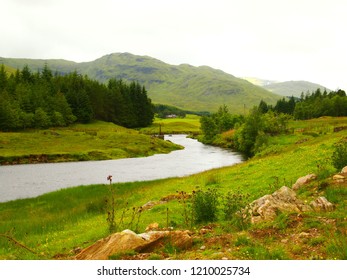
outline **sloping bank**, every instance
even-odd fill
[[[20,132],[0,132],[0,165],[34,163],[61,162],[96,160],[101,160],[148,156],[159,153],[166,153],[183,148],[178,145],[142,134],[134,130],[128,129],[109,123],[99,121],[94,123],[84,125],[80,124],[65,128],[58,128],[46,130],[31,130]]]

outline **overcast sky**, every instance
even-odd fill
[[[0,57],[51,58],[60,58],[78,62],[94,60],[104,55],[116,52],[128,52],[138,55],[147,55],[175,65],[186,63],[196,66],[207,65],[224,71],[239,77],[255,77],[273,80],[305,80],[318,83],[334,90],[338,88],[347,89],[347,0],[148,0],[0,0]]]

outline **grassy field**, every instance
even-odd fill
[[[347,222],[346,218],[347,183],[336,184],[328,177],[337,172],[330,162],[334,143],[347,136],[347,130],[335,133],[330,130],[323,131],[326,122],[320,119],[307,122],[296,122],[291,124],[295,133],[272,138],[273,146],[256,157],[238,165],[217,169],[186,177],[152,181],[104,185],[95,185],[72,188],[50,193],[34,198],[0,203],[0,259],[69,259],[74,257],[76,248],[84,248],[109,234],[109,225],[107,221],[108,201],[114,191],[117,229],[129,228],[138,232],[143,232],[148,224],[156,222],[163,228],[170,226],[176,229],[190,229],[194,236],[194,247],[188,250],[176,250],[168,246],[163,249],[144,256],[130,251],[117,257],[127,259],[164,259],[169,257],[173,259],[275,259],[347,259]],[[308,201],[323,195],[337,207],[333,212],[306,212],[302,214],[280,214],[274,221],[241,227],[223,218],[223,202],[221,198],[227,196],[228,192],[242,195],[248,203],[285,185],[290,186],[296,179],[310,173],[317,173],[318,179],[305,187],[299,194],[301,199]],[[134,222],[131,209],[139,207],[150,201],[157,201],[164,197],[183,191],[189,193],[198,189],[205,190],[209,188],[217,191],[219,195],[218,220],[209,224],[188,224],[185,218],[185,206],[176,199],[146,211]],[[342,126],[346,123],[345,119],[328,119],[328,126]],[[207,234],[200,234],[200,228],[208,229]],[[15,244],[14,240],[22,245]]]
[[[177,145],[141,134],[134,130],[123,128],[112,123],[100,122],[101,121],[90,124],[78,124],[65,128],[58,128],[43,130],[30,130],[23,132],[0,132],[0,164],[30,163],[41,162],[50,162],[73,161],[114,159],[146,156],[158,153],[166,153],[179,148]]]
[[[142,133],[154,135],[152,134],[159,134],[160,130],[164,134],[200,134],[200,117],[196,115],[191,115],[187,114],[185,118],[170,118],[164,119],[156,118],[153,123],[150,127],[143,128],[140,130]]]

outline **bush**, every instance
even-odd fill
[[[228,192],[227,196],[225,198],[223,208],[224,220],[229,221],[240,230],[246,229],[247,228],[249,224],[250,218],[249,212],[247,207],[249,196],[249,194],[244,194],[239,190],[238,189],[237,193]]]
[[[210,189],[210,188],[206,191],[200,190],[193,192],[192,203],[192,213],[193,221],[196,223],[210,222],[215,221],[217,220],[218,206],[218,194],[216,190],[214,189]]]
[[[347,138],[344,138],[339,141],[340,142],[335,143],[332,157],[332,161],[333,165],[337,170],[341,170],[343,167],[347,166]]]

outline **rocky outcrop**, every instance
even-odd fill
[[[292,189],[296,191],[296,190],[300,189],[303,185],[307,184],[312,181],[316,179],[317,177],[317,175],[315,174],[310,174],[299,178],[292,187]]]
[[[297,212],[312,211],[311,207],[307,205],[299,199],[297,197],[295,191],[290,188],[284,186],[270,195],[266,195],[254,201],[250,204],[250,208],[249,212],[251,217],[251,222],[256,223],[262,221],[272,220],[276,217],[279,212]]]
[[[324,197],[322,196],[314,200],[309,204],[305,203],[297,197],[296,191],[300,189],[302,186],[311,182],[318,177],[314,174],[310,174],[303,177],[300,177],[291,188],[284,186],[272,194],[266,195],[252,202],[249,207],[243,210],[243,213],[249,213],[252,223],[264,221],[274,220],[279,213],[287,212],[288,213],[297,213],[311,211],[321,212],[322,211],[333,211],[336,207]],[[347,176],[347,174],[343,171],[347,171],[347,167],[342,170],[342,173],[338,174],[333,177],[334,181],[343,182]]]
[[[151,231],[141,234],[137,234],[130,230],[125,230],[119,233],[115,233],[103,239],[99,240],[92,245],[86,248],[76,255],[75,259],[80,260],[107,260],[109,257],[118,253],[124,253],[128,251],[145,252],[150,252],[156,249],[163,247],[168,243],[172,246],[179,249],[187,249],[193,245],[193,240],[189,231]]]

